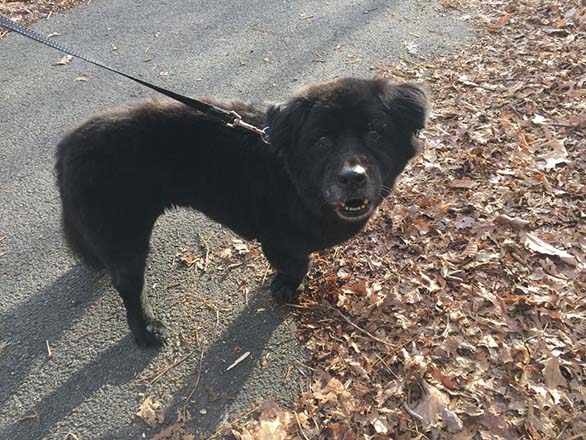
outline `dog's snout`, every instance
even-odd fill
[[[365,183],[367,175],[366,170],[363,166],[359,165],[355,165],[353,166],[345,166],[339,171],[338,179],[341,184],[345,186],[354,187],[359,186]]]

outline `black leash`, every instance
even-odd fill
[[[230,127],[240,127],[258,134],[265,143],[269,143],[268,134],[268,127],[261,129],[243,121],[241,116],[236,111],[228,111],[220,108],[171,91],[147,82],[117,70],[105,64],[85,56],[62,45],[27,27],[23,26],[4,16],[0,15],[0,25],[8,29],[53,48],[120,75],[154,90],[186,105],[190,107],[212,116],[221,121]]]

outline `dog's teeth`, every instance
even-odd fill
[[[367,209],[369,202],[370,201],[364,200],[357,206],[348,205],[347,203],[344,203],[340,205],[341,207],[344,211],[353,213],[354,212],[358,212]]]

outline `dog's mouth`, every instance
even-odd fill
[[[359,221],[364,219],[368,217],[371,213],[373,209],[371,201],[368,199],[364,199],[354,198],[346,201],[342,203],[337,206],[336,211],[337,215],[342,219],[346,221]]]

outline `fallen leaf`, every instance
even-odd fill
[[[541,115],[538,114],[534,114],[534,116],[531,121],[535,124],[538,125],[543,125],[547,123],[547,119]]]
[[[69,55],[66,55],[63,57],[57,62],[53,65],[65,65],[67,64],[73,60],[73,56]]]
[[[255,438],[261,440],[284,440],[287,436],[286,430],[284,430],[278,417],[274,420],[261,420],[259,428],[256,432]]]
[[[568,153],[562,141],[555,139],[543,145],[542,148],[551,148],[551,151],[542,155],[538,156],[537,161],[545,161],[545,168],[547,172],[554,168],[559,164],[564,163],[569,163],[568,157]]]
[[[414,412],[422,416],[422,422],[425,427],[429,427],[430,425],[435,424],[449,404],[449,399],[447,395],[423,380],[421,384],[423,390],[423,394],[421,400],[414,408]]]
[[[510,225],[515,226],[520,228],[524,228],[530,224],[530,221],[515,217],[511,217],[507,215],[503,214],[501,214],[494,218],[493,222],[499,224]]]
[[[577,266],[577,261],[575,257],[567,252],[556,248],[550,244],[546,243],[534,235],[529,233],[522,233],[521,237],[524,244],[530,249],[536,252],[541,254],[558,256],[562,261],[573,266]]]
[[[550,390],[554,390],[561,385],[566,384],[566,380],[561,373],[560,369],[559,358],[556,356],[551,356],[545,363],[543,370],[543,374],[546,387]]]
[[[152,428],[164,422],[164,411],[159,402],[154,400],[149,395],[140,406],[136,414],[140,418]]]
[[[462,179],[455,179],[451,181],[450,181],[448,185],[452,188],[465,189],[469,189],[474,188],[477,184],[477,182],[472,180]]]
[[[373,419],[372,418],[371,423],[377,433],[382,434],[387,434],[389,431],[389,427],[387,422],[385,418],[379,417],[377,417]]]
[[[458,82],[459,82],[466,85],[476,87],[479,85],[469,79],[466,75],[463,75],[458,78]]]
[[[457,229],[463,229],[472,227],[475,223],[475,219],[472,217],[466,216],[462,216],[458,215],[454,224]]]
[[[487,28],[490,30],[497,30],[501,28],[507,24],[512,16],[512,13],[508,13],[501,16],[493,23],[491,23],[487,24]]]
[[[463,423],[457,415],[447,408],[444,408],[442,412],[442,426],[450,433],[455,433],[463,430],[464,426]]]

